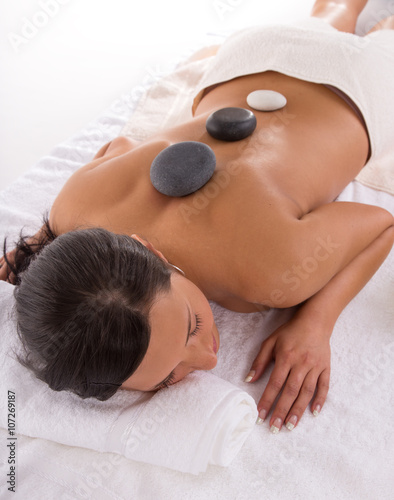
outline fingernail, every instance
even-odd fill
[[[244,382],[250,382],[254,376],[255,374],[255,370],[251,370],[248,375],[245,379]]]
[[[293,430],[297,422],[297,417],[296,415],[292,415],[289,420],[286,424],[286,428],[290,431]]]
[[[261,409],[263,410],[260,410],[258,420],[257,418],[256,424],[260,425],[261,424],[264,422],[265,418],[266,418],[267,412],[265,409]]]
[[[270,431],[274,434],[278,434],[280,430],[282,424],[282,420],[280,418],[276,418],[272,426],[271,424]]]
[[[316,405],[314,412],[313,410],[313,414],[316,418],[318,416],[321,410],[321,406],[320,405]]]

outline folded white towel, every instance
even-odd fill
[[[154,393],[120,390],[109,400],[102,402],[92,398],[83,400],[74,394],[66,391],[57,392],[52,390],[43,382],[37,379],[14,359],[14,353],[22,353],[22,347],[17,337],[15,320],[10,313],[14,302],[12,285],[0,281],[2,340],[0,346],[2,386],[16,393],[17,417],[16,422],[18,434],[47,439],[68,445],[82,447],[104,452],[115,452],[134,460],[167,467],[175,470],[197,474],[206,470],[208,464],[227,466],[235,457],[253,428],[257,417],[256,403],[250,395],[226,381],[208,372],[195,372],[174,386]],[[6,398],[0,398],[1,427],[7,428]]]

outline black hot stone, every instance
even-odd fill
[[[206,184],[213,174],[216,166],[216,158],[214,153],[210,147],[203,143],[195,141],[185,141],[169,146],[158,154],[151,164],[150,175],[151,181],[154,187],[160,192],[168,196],[181,197],[196,191]]]
[[[206,129],[211,136],[217,139],[225,141],[237,141],[245,138],[252,134],[256,127],[257,123],[256,118],[253,112],[244,108],[228,107],[216,111],[211,114],[206,121]]]

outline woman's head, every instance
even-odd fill
[[[28,354],[26,358],[20,361],[55,390],[70,390],[83,397],[93,397],[104,400],[113,395],[124,380],[135,371],[145,355],[150,339],[149,311],[157,295],[169,290],[171,271],[164,261],[138,241],[125,235],[117,235],[102,229],[89,229],[67,233],[58,237],[41,252],[22,276],[21,284],[16,288],[16,306],[18,333]]]
[[[150,312],[151,337],[147,353],[136,371],[122,384],[122,388],[147,391],[157,389],[179,381],[194,370],[209,370],[215,367],[217,363],[216,353],[219,347],[219,336],[208,301],[200,289],[189,280],[177,273],[173,273],[171,277],[171,287],[169,291],[159,294]]]
[[[162,331],[170,337],[163,344],[172,345],[178,331],[180,309],[171,309],[170,304],[182,294],[181,281],[190,309],[197,294],[204,307],[204,318],[209,313],[208,323],[213,320],[208,303],[200,290],[170,267],[163,256],[143,240],[113,233],[98,228],[70,232],[58,237],[43,250],[22,275],[21,283],[16,289],[16,310],[19,336],[28,355],[18,360],[55,390],[70,390],[83,398],[90,397],[106,400],[120,388],[151,390],[147,383],[156,375],[167,369],[168,364],[175,361],[174,354],[163,348],[159,358],[155,357]],[[200,368],[207,369],[213,365],[212,360],[209,366],[200,360]],[[186,371],[178,369],[177,380],[186,375]],[[188,372],[198,367],[190,362]],[[195,321],[194,310],[190,312],[193,325]],[[166,308],[160,307],[165,302]]]

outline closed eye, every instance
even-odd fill
[[[201,329],[202,321],[201,317],[199,314],[195,314],[196,325],[194,329],[194,330],[189,333],[189,338],[198,334],[198,333]],[[174,369],[166,379],[167,380],[163,381],[157,389],[166,388],[170,385],[174,383],[175,377]]]
[[[196,323],[196,327],[195,328],[192,332],[191,331],[189,336],[192,336],[197,335],[201,328],[202,322],[201,316],[197,314],[195,314]]]
[[[172,371],[165,381],[160,385],[158,389],[160,389],[166,387],[166,388],[173,383],[174,383],[175,377],[174,371]]]

